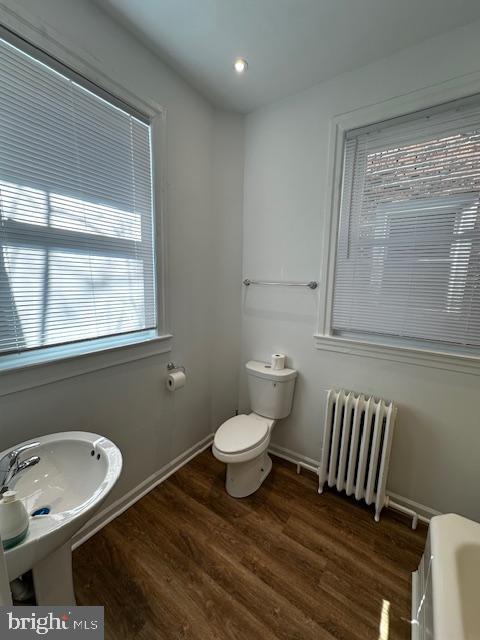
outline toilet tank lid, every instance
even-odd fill
[[[269,363],[252,360],[246,363],[247,374],[262,378],[279,382],[285,382],[294,379],[297,375],[297,371],[293,369],[287,368],[276,370],[272,369]]]

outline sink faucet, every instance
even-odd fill
[[[0,496],[9,489],[9,485],[15,476],[32,466],[36,465],[40,460],[40,456],[33,456],[23,461],[19,461],[20,454],[29,449],[39,446],[40,442],[33,442],[12,450],[0,459]]]

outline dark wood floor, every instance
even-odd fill
[[[333,640],[378,640],[381,615],[389,626],[388,640],[410,639],[410,574],[418,565],[426,534],[425,526],[412,533],[409,521],[389,510],[383,512],[380,524],[375,524],[371,510],[331,491],[319,496],[316,491],[316,476],[307,472],[297,475],[294,466],[275,458],[272,472],[256,495],[240,500],[231,499],[224,491],[224,467],[207,451],[196,458],[74,552],[74,574],[78,604],[104,604],[107,640],[150,639]]]

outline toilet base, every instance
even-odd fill
[[[270,472],[272,467],[272,460],[266,451],[259,456],[246,462],[228,463],[226,473],[226,490],[229,495],[236,498],[246,497],[257,491]]]

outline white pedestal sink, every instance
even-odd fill
[[[122,456],[115,444],[102,436],[85,432],[64,432],[36,438],[39,446],[28,450],[28,456],[39,456],[41,462],[19,474],[9,486],[24,501],[28,514],[45,507],[49,509],[49,514],[30,517],[29,531],[24,542],[4,553],[10,581],[29,570],[33,570],[35,593],[38,605],[70,605],[75,604],[72,576],[71,553],[71,538],[97,511],[118,479],[122,466]],[[28,440],[0,453],[0,458],[12,449],[28,444]]]

